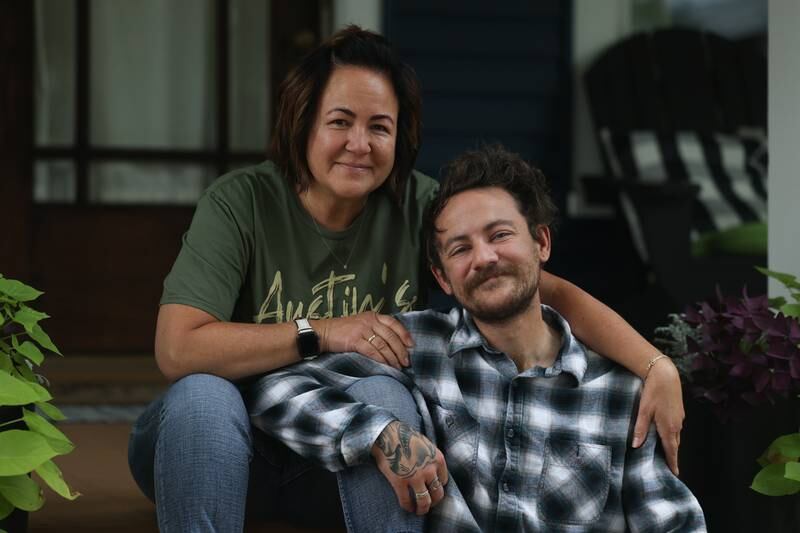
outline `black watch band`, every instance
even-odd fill
[[[320,354],[319,338],[307,319],[302,318],[294,320],[297,327],[297,347],[301,358],[308,360],[316,357]]]

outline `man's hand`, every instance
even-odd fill
[[[372,454],[380,470],[390,483],[396,494],[401,507],[409,512],[424,515],[444,497],[444,486],[448,481],[448,473],[443,455],[425,436],[400,421],[394,421],[387,426],[379,436],[372,448]]]
[[[633,447],[637,448],[645,441],[651,422],[655,420],[656,428],[661,439],[667,463],[669,467],[675,475],[679,475],[678,460],[678,450],[680,443],[680,433],[685,415],[679,374],[676,367],[668,357],[658,361],[652,368],[644,384],[637,418],[634,431]]]

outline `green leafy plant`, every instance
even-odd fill
[[[72,501],[80,494],[71,491],[61,473],[52,458],[72,452],[74,446],[66,436],[49,421],[65,419],[59,409],[50,403],[51,395],[45,386],[46,380],[35,372],[45,359],[44,351],[61,355],[58,349],[38,323],[49,316],[32,308],[27,304],[43,294],[19,281],[5,278],[0,273],[0,407],[5,411],[16,412],[17,416],[0,424],[0,519],[7,517],[16,508],[26,511],[37,511],[44,503],[43,491],[31,474],[35,472],[38,477],[58,494]]]
[[[751,487],[755,491],[768,496],[779,496],[795,494],[800,492],[800,433],[794,433],[779,437],[773,442],[757,461],[763,467],[754,477]]]
[[[795,494],[800,492],[800,433],[793,433],[778,437],[757,460],[762,469],[754,477],[751,487],[754,491],[770,496],[778,496]],[[788,290],[794,302],[789,302],[783,297],[778,297],[770,300],[770,305],[786,316],[795,318],[800,323],[800,283],[794,275],[771,271],[759,268],[761,272],[781,282]]]
[[[744,289],[742,299],[726,298],[719,294],[716,301],[704,302],[688,307],[684,313],[670,315],[670,323],[656,330],[657,342],[665,353],[672,356],[684,380],[697,398],[711,403],[719,417],[724,420],[737,410],[797,392],[800,381],[800,281],[793,275],[756,267],[759,272],[780,282],[788,290],[791,300],[781,297],[769,299],[764,296],[750,298]],[[761,468],[754,478],[750,488],[755,491],[772,497],[800,493],[800,432],[777,437],[757,460]]]
[[[794,318],[800,320],[800,282],[795,275],[773,271],[760,267],[755,267],[759,272],[780,282],[789,292],[794,302],[789,302],[782,296],[774,298],[769,300],[770,306],[776,309],[785,316]]]

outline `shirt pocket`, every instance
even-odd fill
[[[539,516],[543,521],[562,524],[587,524],[596,520],[605,507],[609,491],[611,459],[611,447],[606,445],[580,442],[572,440],[547,438],[545,442],[544,461],[537,494],[537,508]]]
[[[437,434],[437,444],[445,456],[449,472],[458,485],[463,495],[468,498],[472,491],[476,480],[475,468],[478,454],[479,432],[479,425],[465,409],[461,408],[448,409],[436,404],[431,404],[431,414]]]

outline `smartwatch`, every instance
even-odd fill
[[[299,354],[302,359],[307,360],[313,359],[318,356],[320,352],[319,339],[317,334],[311,326],[307,318],[301,318],[294,321],[297,327],[297,345]]]

